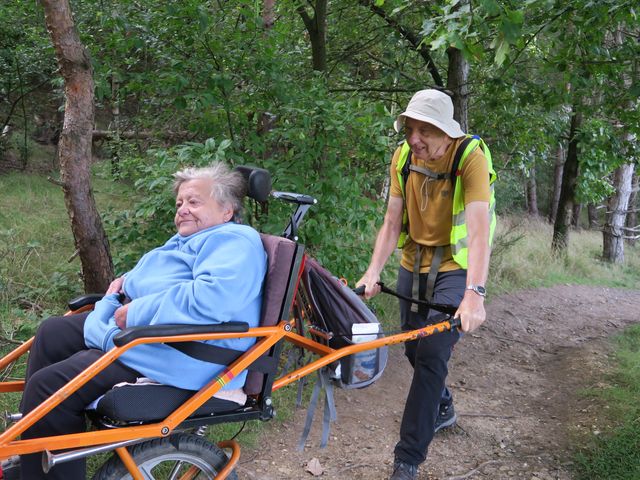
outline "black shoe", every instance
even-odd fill
[[[445,405],[440,405],[437,417],[435,422],[434,429],[434,434],[441,430],[449,428],[454,426],[457,420],[457,416],[454,409],[453,403]]]
[[[394,462],[394,468],[393,473],[389,480],[416,480],[417,476],[417,466],[406,463],[396,459]]]

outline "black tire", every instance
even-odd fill
[[[142,473],[145,480],[162,480],[173,478],[180,478],[180,474],[171,478],[171,470],[176,467],[182,472],[191,467],[196,467],[199,471],[195,479],[213,479],[229,460],[226,454],[218,447],[199,436],[188,434],[176,434],[168,437],[151,440],[131,447],[129,451]],[[131,480],[132,478],[115,452],[112,457],[99,468],[92,480]],[[237,480],[237,474],[233,470],[226,479]]]

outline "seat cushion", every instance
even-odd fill
[[[171,413],[197,392],[164,385],[127,385],[109,390],[97,403],[96,412],[100,415],[116,421],[129,422],[150,422],[164,419]],[[212,397],[199,408],[192,416],[200,416],[227,413],[243,407],[234,402]]]

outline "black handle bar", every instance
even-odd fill
[[[456,305],[434,303],[427,301],[405,296],[385,286],[383,282],[378,282],[382,292],[389,294],[406,301],[426,306],[429,308],[451,315],[455,314],[458,308]],[[363,295],[366,287],[362,285],[352,290],[358,295]]]

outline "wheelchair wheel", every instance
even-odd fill
[[[199,436],[187,434],[177,434],[164,438],[156,439],[136,445],[130,449],[130,453],[138,466],[145,480],[164,480],[184,478],[203,480],[214,478],[227,462],[228,458],[220,448]],[[93,480],[128,480],[132,478],[118,456],[114,454],[94,475]],[[237,475],[235,470],[228,475],[228,480],[237,480]]]

